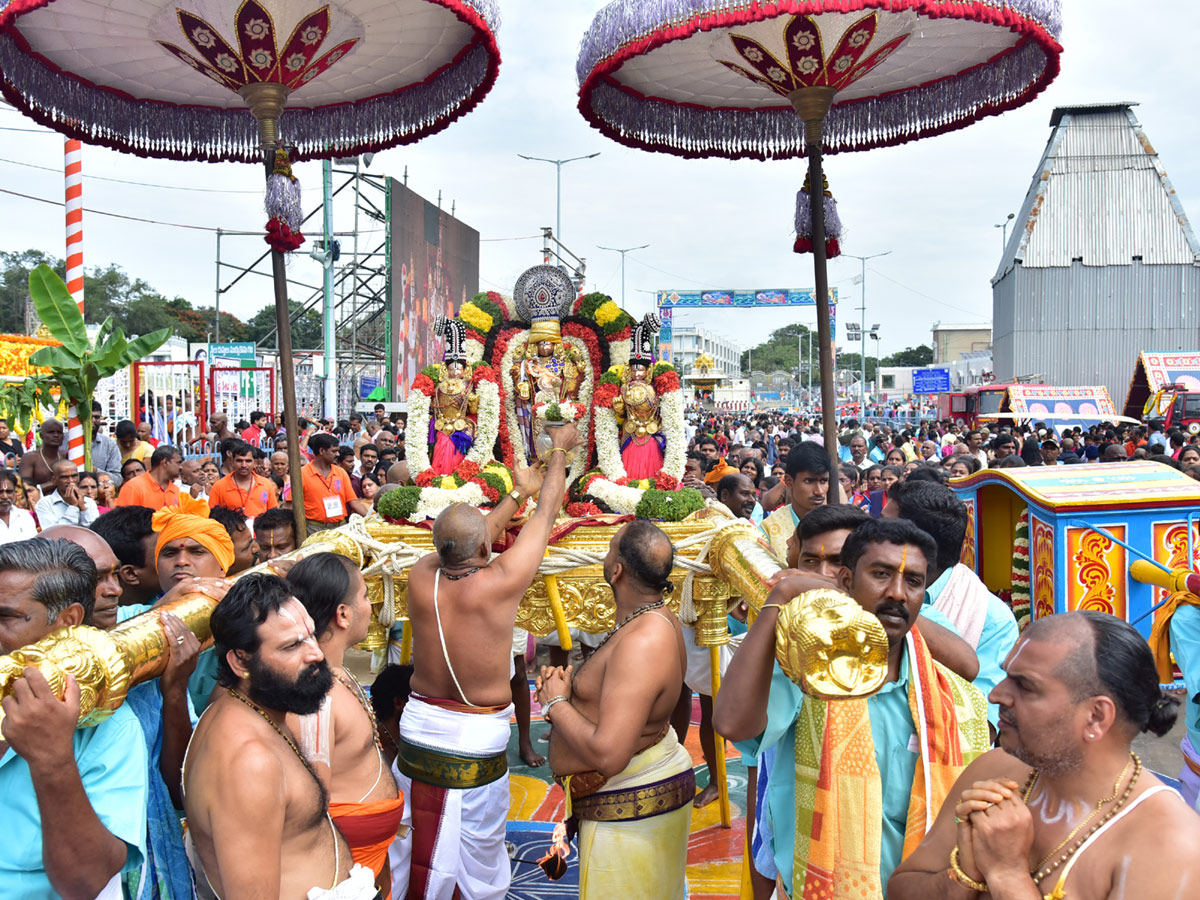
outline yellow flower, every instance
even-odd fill
[[[471,302],[462,306],[459,313],[459,318],[471,327],[484,334],[491,330],[493,323],[492,317]]]
[[[595,317],[597,324],[604,326],[612,322],[617,319],[621,312],[620,308],[614,301],[610,300],[604,303],[596,310]]]

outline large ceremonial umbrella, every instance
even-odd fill
[[[583,39],[576,69],[580,84],[580,112],[601,132],[626,145],[688,157],[783,159],[807,155],[812,196],[824,194],[822,154],[892,145],[949,131],[1028,102],[1049,84],[1059,69],[1060,0],[726,0],[616,0],[601,9]],[[836,461],[837,448],[832,348],[826,257],[838,253],[825,228],[829,201],[810,203],[806,189],[797,202],[797,251],[811,249],[814,254],[825,444]],[[831,478],[831,497],[836,497],[837,481]]]
[[[500,57],[494,34],[499,19],[493,0],[49,0],[0,0],[0,91],[12,104],[46,126],[89,143],[150,157],[184,160],[265,162],[271,188],[272,248],[282,388],[299,539],[304,527],[294,391],[294,373],[282,248],[295,246],[300,214],[286,157],[276,157],[282,147],[295,160],[348,156],[411,142],[438,131],[474,107],[495,82]]]

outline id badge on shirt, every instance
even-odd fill
[[[323,499],[325,516],[330,520],[339,520],[346,517],[343,508],[341,496],[328,496]]]

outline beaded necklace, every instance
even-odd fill
[[[1030,873],[1035,883],[1039,884],[1073,856],[1086,841],[1093,834],[1114,816],[1127,802],[1142,770],[1142,763],[1137,754],[1131,752],[1134,771],[1125,790],[1112,808],[1052,864],[1046,865],[1079,831],[1082,826],[1096,814],[1104,804],[1115,799],[1116,792],[1128,766],[1122,772],[1114,786],[1113,796],[1099,801],[1096,810],[1037,866]],[[1035,769],[1029,774],[1022,796],[1026,805],[1039,779],[1040,773]]]
[[[305,767],[316,777],[308,761],[303,755],[300,749],[290,734],[285,731],[267,714],[265,710],[233,688],[227,688],[227,692],[232,696],[259,714],[285,741]]]

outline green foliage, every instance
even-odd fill
[[[908,347],[881,360],[881,365],[885,366],[906,367],[919,367],[928,365],[933,363],[933,349],[927,345],[922,344],[914,348]]]
[[[420,501],[421,488],[414,486],[400,486],[388,491],[379,499],[377,509],[380,515],[387,519],[395,521],[409,521],[414,514]]]
[[[749,374],[751,361],[755,370],[768,372],[777,371],[791,372],[796,371],[801,354],[807,358],[809,341],[812,341],[812,356],[814,367],[817,363],[817,344],[815,330],[811,338],[802,337],[810,332],[810,328],[798,323],[793,323],[773,331],[768,340],[742,355],[741,370],[743,374]]]
[[[128,341],[121,328],[115,326],[112,316],[101,322],[94,344],[88,342],[83,316],[67,289],[65,282],[43,263],[34,269],[29,278],[29,291],[39,316],[53,337],[63,345],[42,347],[30,356],[30,365],[39,367],[46,366],[52,369],[51,381],[59,386],[64,397],[76,406],[76,413],[84,427],[86,467],[91,468],[91,401],[98,382],[157,349],[170,337],[170,329],[162,329]]]
[[[689,488],[682,488],[674,491],[666,491],[655,489],[649,489],[645,491],[635,510],[635,517],[655,520],[673,522],[681,521],[694,512],[704,508],[705,502],[699,491]]]
[[[53,410],[57,405],[57,401],[49,392],[54,383],[52,379],[37,374],[19,382],[6,382],[0,385],[0,410],[4,411],[11,425],[25,432],[34,425],[34,412],[39,407],[46,410]]]
[[[289,301],[289,308],[293,348],[301,349],[318,349],[324,347],[323,324],[320,313],[315,309],[304,310],[303,305],[296,301]],[[261,310],[246,323],[247,331],[244,340],[255,342],[265,349],[274,349],[278,348],[276,329],[276,308],[272,303]],[[223,320],[222,340],[226,339]]]
[[[63,262],[37,250],[30,249],[22,252],[10,251],[0,252],[0,332],[22,334],[26,332],[25,311],[28,292],[29,275],[37,265],[48,265],[61,276],[65,276],[65,266]]]

